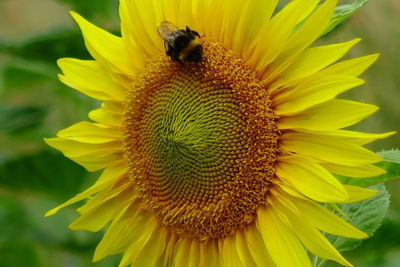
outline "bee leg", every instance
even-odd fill
[[[191,31],[192,33],[193,34],[198,37],[200,38],[200,34],[199,33],[195,31]]]

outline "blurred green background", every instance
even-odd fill
[[[96,173],[88,173],[82,168],[46,146],[42,137],[51,137],[59,130],[79,121],[86,120],[88,111],[98,106],[97,102],[61,84],[57,79],[58,70],[56,60],[62,57],[74,57],[82,59],[90,59],[78,29],[68,14],[68,10],[75,10],[94,23],[115,33],[119,32],[118,0],[0,0],[0,267],[36,266],[45,267],[117,266],[120,258],[116,255],[98,263],[91,263],[91,257],[102,234],[68,230],[67,226],[77,215],[71,207],[50,218],[42,218],[45,212],[90,185],[96,177]],[[354,57],[377,52],[381,53],[380,60],[363,75],[368,83],[342,96],[364,102],[380,105],[380,112],[353,128],[368,132],[382,132],[400,130],[400,76],[398,72],[400,64],[400,0],[371,0],[368,4],[341,26],[320,40],[319,44],[335,43],[360,37],[364,40],[352,50],[347,57]],[[391,208],[382,226],[375,235],[355,250],[344,254],[357,266],[400,266],[400,181],[391,181],[387,186],[392,195]],[[396,135],[387,139],[373,143],[368,147],[376,151],[398,147],[400,136]]]

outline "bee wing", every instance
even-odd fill
[[[159,34],[161,38],[167,42],[172,44],[177,31],[181,31],[180,30],[177,26],[172,23],[168,21],[162,21],[157,29]]]

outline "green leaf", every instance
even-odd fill
[[[336,7],[333,18],[331,19],[330,23],[327,28],[322,35],[324,35],[330,32],[345,20],[355,13],[369,1],[367,0],[354,0],[352,3],[348,4],[340,5]]]
[[[341,210],[346,214],[347,221],[359,229],[371,236],[380,226],[387,212],[389,205],[389,200],[390,196],[383,183],[369,187],[380,192],[375,196],[366,200],[358,202],[340,205]],[[361,244],[363,240],[353,239],[332,235],[328,235],[327,238],[337,250],[342,252],[352,250]],[[314,260],[314,266],[323,266],[326,260],[315,257]]]
[[[387,171],[386,173],[378,176],[367,178],[353,178],[341,176],[337,176],[340,181],[345,184],[353,185],[357,186],[366,187],[377,184],[387,181],[396,179],[400,178],[400,150],[392,150],[379,152],[377,153],[382,156],[386,160],[375,165]]]
[[[66,158],[60,153],[52,153],[44,151],[37,154],[26,156],[12,160],[7,161],[0,166],[0,185],[17,190],[24,190],[44,192],[63,200],[76,194],[81,187],[87,174],[86,170],[75,163]]]

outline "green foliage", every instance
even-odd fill
[[[368,1],[369,0],[354,0],[353,2],[349,4],[345,4],[337,6],[335,10],[334,15],[329,25],[322,35],[324,35],[330,32],[340,24],[342,23],[351,16],[364,6]]]

